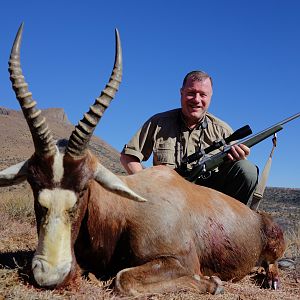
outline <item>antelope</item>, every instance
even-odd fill
[[[96,126],[118,90],[122,75],[122,54],[119,34],[116,29],[116,50],[114,66],[108,83],[94,103],[75,128],[67,142],[55,141],[45,119],[37,107],[22,73],[20,62],[20,50],[23,28],[23,23],[19,29],[12,48],[9,63],[9,70],[13,88],[31,132],[35,151],[29,159],[0,171],[0,187],[9,186],[27,180],[33,190],[38,237],[38,244],[32,260],[32,270],[35,281],[41,287],[53,288],[62,287],[71,283],[79,267],[88,268],[100,278],[104,276],[115,277],[114,285],[117,292],[126,295],[138,295],[174,291],[182,289],[193,289],[201,293],[219,294],[224,291],[222,281],[238,281],[250,272],[255,265],[264,265],[266,269],[266,281],[276,290],[278,282],[277,260],[283,255],[285,247],[282,229],[267,215],[255,212],[240,202],[226,195],[211,189],[190,183],[166,166],[151,167],[133,175],[117,176],[101,164],[96,156],[88,150],[88,144]]]

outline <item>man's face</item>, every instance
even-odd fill
[[[188,126],[192,126],[197,124],[202,118],[204,114],[207,110],[209,106],[211,100],[212,94],[212,88],[210,79],[207,78],[201,81],[189,79],[187,80],[185,86],[181,90],[181,100],[182,112],[186,120]]]

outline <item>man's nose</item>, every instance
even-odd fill
[[[201,102],[202,100],[200,93],[196,93],[195,95],[195,99],[197,102]]]

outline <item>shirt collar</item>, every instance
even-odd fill
[[[198,129],[201,128],[202,130],[207,128],[208,123],[207,122],[206,111],[203,117],[198,123],[195,127],[194,129]],[[187,123],[186,125],[186,121],[183,114],[181,110],[180,111],[180,118],[183,125],[187,128],[188,128]]]

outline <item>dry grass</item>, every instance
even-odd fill
[[[225,290],[223,295],[211,296],[213,295],[200,295],[196,292],[188,291],[182,291],[174,293],[148,295],[138,298],[122,298],[109,289],[110,282],[103,282],[98,280],[91,274],[86,278],[79,277],[73,286],[67,289],[61,290],[47,290],[36,287],[34,283],[30,269],[31,261],[37,241],[34,217],[32,196],[28,186],[24,185],[21,189],[15,189],[12,191],[5,190],[1,195],[0,210],[0,299],[35,299],[39,300],[62,299],[101,299],[105,300],[126,299],[176,300],[187,299],[221,299],[228,300],[234,299],[238,300],[247,299],[259,300],[266,299],[300,299],[300,223],[297,228],[294,226],[286,231],[285,235],[288,247],[284,256],[291,258],[297,262],[296,268],[287,270],[280,270],[281,280],[281,290],[275,291],[260,289],[260,282],[258,276],[248,276],[238,283],[224,282]]]
[[[35,218],[33,205],[33,201],[27,201],[18,197],[19,198],[13,198],[12,200],[4,201],[2,205],[3,209],[7,214],[10,219],[15,220],[19,222],[28,222],[32,224],[36,223],[35,222]]]
[[[201,299],[206,300],[210,299],[223,300],[230,300],[234,299],[238,300],[247,299],[259,300],[266,299],[282,300],[291,299],[300,299],[300,291],[299,284],[294,281],[292,275],[281,272],[281,276],[283,288],[279,291],[263,290],[252,281],[250,275],[238,283],[224,283],[225,289],[225,294],[215,296],[211,295],[199,295],[199,293],[190,291],[182,291],[174,293],[154,294],[141,297],[121,297],[115,294],[109,289],[107,284],[92,278],[83,278],[79,280],[77,289],[69,290],[46,290],[35,287],[28,282],[27,273],[22,273],[24,268],[16,268],[12,269],[4,268],[0,270],[0,298],[7,299],[35,299],[39,300],[62,299],[99,299],[108,300],[125,299],[129,300],[136,299],[162,300]]]
[[[297,226],[299,227],[294,230],[287,230],[285,233],[285,239],[287,247],[285,252],[285,256],[294,259],[300,258],[300,224]]]
[[[0,206],[1,210],[7,214],[10,219],[15,220],[19,222],[28,222],[35,225],[35,216],[34,211],[33,196],[30,187],[27,183],[23,183],[19,188],[15,187],[10,187],[3,191],[1,189],[1,199]]]

